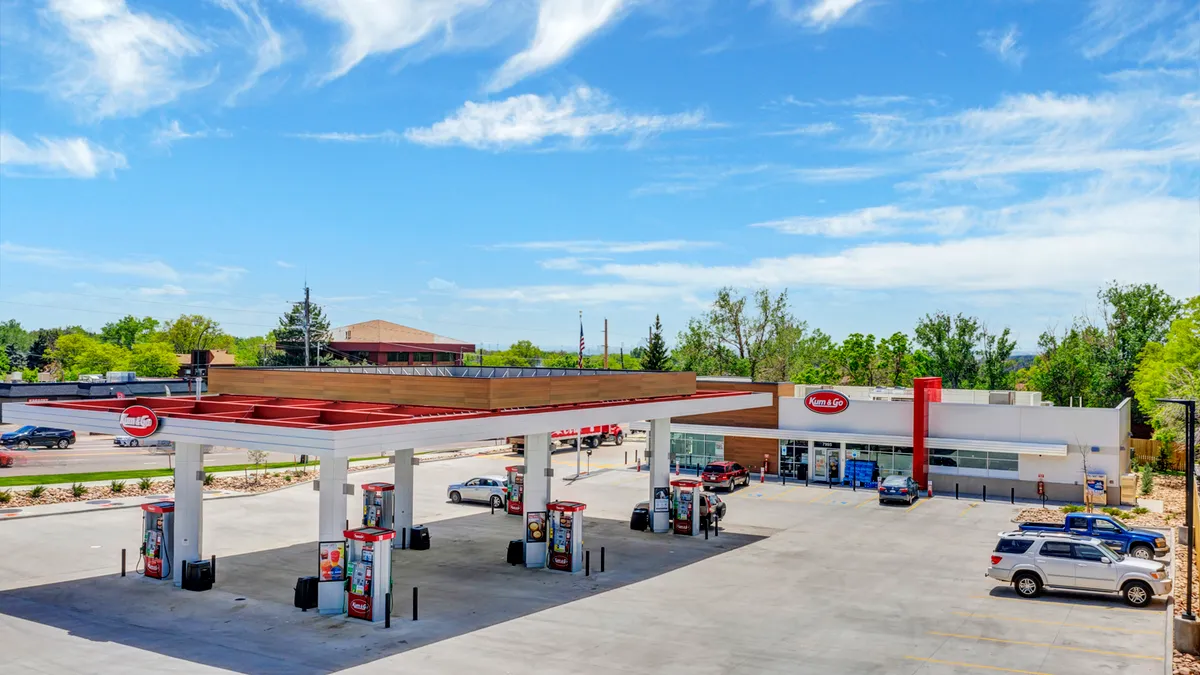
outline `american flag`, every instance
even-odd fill
[[[583,325],[581,320],[580,329],[579,352],[578,363],[577,368],[582,370],[583,363],[585,343]]]

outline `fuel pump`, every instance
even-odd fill
[[[175,505],[173,501],[163,501],[143,505],[143,533],[140,554],[144,564],[143,576],[158,579],[168,579],[172,573],[173,539],[173,524]]]

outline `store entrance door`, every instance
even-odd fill
[[[841,443],[816,441],[812,443],[812,480],[819,482],[838,482],[840,478],[841,458]]]
[[[808,473],[808,446],[807,441],[780,441],[779,468],[784,477],[795,480],[806,480]]]
[[[835,483],[840,482],[840,468],[841,464],[840,459],[841,451],[837,449],[830,449],[828,452],[828,482]]]

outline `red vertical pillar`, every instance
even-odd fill
[[[928,436],[929,402],[941,402],[941,377],[921,377],[913,379],[913,438],[912,442],[913,452],[913,478],[923,491],[926,487],[928,479],[928,454],[924,439]]]

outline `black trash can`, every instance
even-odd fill
[[[649,524],[649,515],[647,511],[643,509],[635,509],[632,514],[630,522],[630,526],[631,530],[640,531],[645,531]]]
[[[318,607],[318,577],[315,576],[299,577],[295,587],[294,606],[303,610],[313,609]]]
[[[507,551],[507,562],[511,565],[523,565],[525,561],[524,558],[524,541],[519,539],[510,541]]]
[[[200,561],[194,562],[184,561],[183,566],[181,587],[185,590],[194,591],[205,591],[211,589],[213,585],[213,573],[210,561]]]
[[[409,548],[413,550],[428,550],[430,547],[430,536],[427,527],[421,525],[412,527]]]

